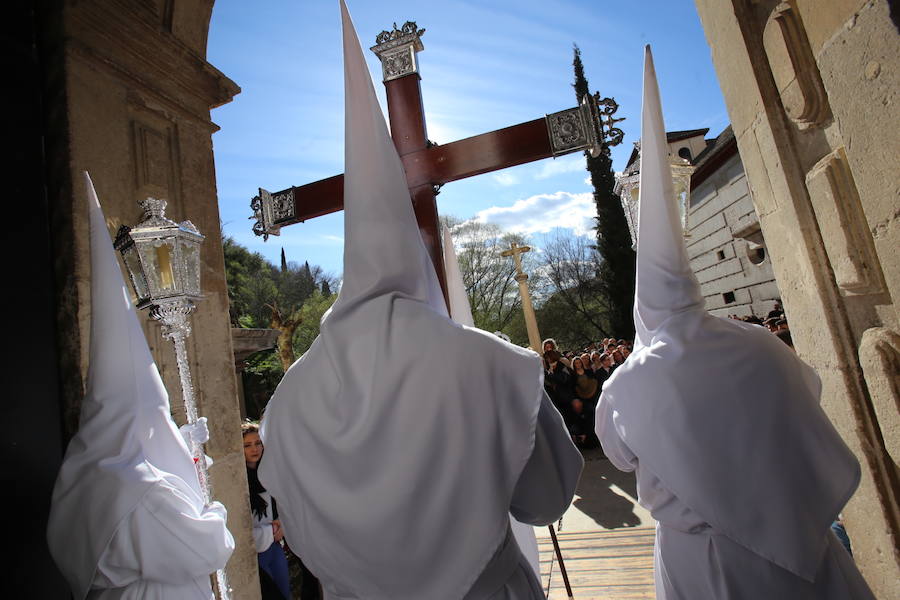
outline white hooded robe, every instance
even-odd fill
[[[152,357],[122,276],[92,182],[85,173],[89,201],[91,245],[91,325],[90,360],[86,395],[82,403],[79,430],[70,442],[53,491],[47,534],[51,554],[70,585],[75,599],[211,600],[210,574],[224,566],[235,546],[226,524],[226,510],[218,501],[205,506],[190,452],[171,418],[167,394]]]
[[[328,599],[533,599],[542,597],[533,573],[511,535],[509,512],[524,522],[544,525],[560,517],[571,501],[583,462],[553,407],[542,408],[543,390],[540,357],[483,332],[450,321],[435,273],[416,224],[403,168],[388,132],[347,9],[341,1],[344,35],[345,89],[344,279],[338,300],[321,322],[321,332],[307,353],[288,370],[268,406],[260,431],[267,452],[259,468],[259,479],[277,501],[286,537],[321,583]]]
[[[605,384],[596,413],[596,430],[608,459],[622,471],[636,470],[639,500],[658,522],[655,555],[656,594],[659,600],[868,599],[874,598],[850,558],[829,527],[859,484],[860,466],[819,406],[820,380],[784,343],[763,328],[707,314],[697,281],[690,268],[675,207],[659,94],[649,46],[645,58],[635,316],[636,350]]]

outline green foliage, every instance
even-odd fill
[[[598,271],[598,291],[608,309],[608,326],[613,337],[630,339],[635,334],[632,311],[634,295],[636,255],[631,246],[631,239],[624,210],[618,197],[614,192],[615,181],[609,149],[604,146],[604,151],[596,159],[586,152],[587,167],[594,190],[594,198],[597,209],[597,250],[602,258]],[[575,45],[573,65],[575,76],[574,87],[579,104],[589,90],[584,73],[580,49]]]
[[[271,320],[271,310],[267,307],[278,297],[278,287],[276,283],[276,272],[272,265],[259,253],[253,253],[229,237],[224,237],[223,242],[226,276],[229,300],[229,309],[232,326],[239,327],[266,328]]]
[[[256,420],[260,419],[267,404],[284,373],[277,352],[269,350],[253,354],[246,361],[246,365],[241,375],[241,381],[243,385],[246,410],[248,417]]]
[[[337,299],[337,294],[325,295],[316,290],[307,299],[300,310],[302,320],[293,337],[293,348],[296,356],[302,356],[309,348],[319,333],[321,318]]]
[[[280,268],[276,268],[260,254],[251,252],[228,236],[223,241],[231,323],[233,327],[250,328],[279,328],[291,335],[291,350],[298,356],[307,350],[319,332],[319,323],[323,314],[338,297],[330,292],[334,279],[317,266],[287,262],[283,250]],[[285,372],[280,352],[265,351],[254,354],[248,359],[243,378],[248,413],[254,413],[257,418]],[[293,331],[284,328],[284,323],[297,327]]]
[[[551,296],[536,311],[538,321],[541,325],[541,331],[544,336],[554,338],[561,348],[573,350],[582,348],[607,336],[600,334],[600,331],[605,330],[608,326],[605,313],[599,303],[593,307],[595,311],[592,316],[590,312],[573,310],[562,294],[556,293]]]

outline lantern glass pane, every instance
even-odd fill
[[[159,278],[159,286],[161,294],[175,291],[175,278],[173,266],[173,248],[168,243],[162,242],[155,248],[156,259]]]
[[[200,295],[200,267],[199,248],[194,243],[185,243],[181,245],[182,251],[182,256],[184,268],[184,293],[191,295]]]
[[[138,301],[144,300],[149,297],[149,289],[137,251],[133,245],[123,252],[123,257],[133,285]]]

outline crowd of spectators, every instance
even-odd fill
[[[777,336],[789,346],[793,348],[793,344],[791,336],[790,329],[780,302],[776,301],[772,310],[764,318],[754,315],[739,316],[734,314],[728,316],[730,318],[765,327]]]
[[[544,384],[548,395],[563,417],[573,441],[581,448],[591,448],[599,446],[594,430],[594,415],[603,384],[628,357],[633,347],[633,341],[610,338],[591,344],[577,352],[561,350],[551,337],[542,343],[542,353],[544,361]]]

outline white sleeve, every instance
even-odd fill
[[[634,471],[637,466],[637,458],[630,450],[616,430],[614,420],[614,408],[606,395],[602,393],[595,414],[595,431],[606,456],[615,467],[622,471],[629,472]]]
[[[533,525],[547,525],[560,517],[571,503],[584,463],[581,454],[574,445],[561,416],[547,395],[543,393],[536,426],[534,449],[515,487],[510,509],[513,516],[521,522]]]
[[[180,491],[161,482],[147,493],[133,512],[122,523],[101,557],[97,573],[98,579],[117,587],[139,580],[156,581],[174,585],[185,584],[223,568],[234,550],[234,541],[226,526],[226,510],[220,503],[214,502],[201,511]]]

